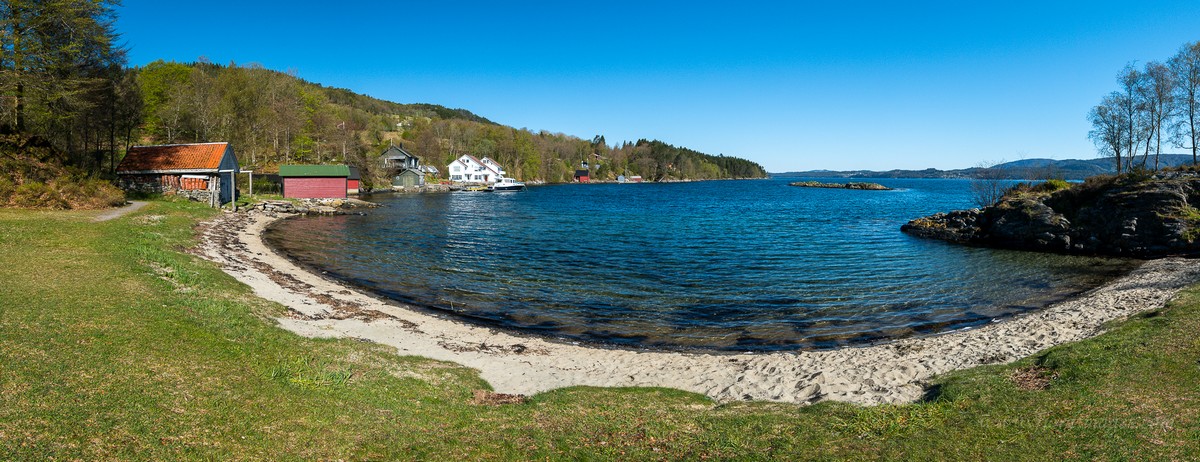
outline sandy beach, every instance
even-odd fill
[[[280,327],[308,337],[348,337],[395,347],[397,353],[453,362],[477,369],[496,392],[528,395],[568,386],[630,387],[667,387],[704,394],[718,401],[757,400],[798,403],[834,400],[863,404],[904,403],[923,397],[928,379],[937,374],[979,365],[1011,362],[1058,344],[1098,335],[1104,323],[1162,307],[1181,289],[1200,280],[1200,264],[1179,257],[1149,261],[1127,276],[1074,298],[1024,315],[972,329],[866,347],[821,351],[751,354],[712,354],[637,351],[599,348],[522,336],[468,324],[382,300],[309,272],[271,250],[261,239],[261,231],[276,218],[254,209],[248,213],[226,213],[202,225],[197,254],[219,264],[225,272],[251,287],[257,295],[288,307],[290,316],[276,319]]]

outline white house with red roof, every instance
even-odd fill
[[[493,184],[506,174],[503,168],[495,161],[487,157],[480,159],[468,154],[460,157],[447,166],[448,177],[451,181],[463,183]]]

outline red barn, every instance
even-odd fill
[[[285,198],[347,198],[349,168],[344,165],[280,165],[279,175],[283,183],[283,194]]]
[[[590,174],[589,170],[584,169],[584,170],[575,170],[574,180],[581,183],[586,183],[590,181]]]

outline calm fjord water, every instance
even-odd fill
[[[882,180],[896,191],[864,191],[789,187],[785,179],[661,184],[606,184],[545,186],[518,193],[467,193],[371,196],[386,206],[362,216],[308,217],[281,221],[266,232],[267,241],[301,262],[395,300],[449,312],[477,322],[556,337],[628,346],[743,351],[766,351],[837,347],[970,327],[1035,308],[1091,288],[1131,270],[1136,262],[973,248],[914,238],[899,232],[900,225],[917,216],[970,207],[969,182],[954,180]]]

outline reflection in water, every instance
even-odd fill
[[[267,239],[300,261],[397,300],[453,312],[475,321],[554,336],[635,346],[737,350],[778,350],[833,347],[967,327],[1042,306],[1100,284],[1133,268],[1134,262],[971,248],[912,238],[897,231],[909,218],[970,206],[966,181],[894,180],[886,182],[900,191],[861,191],[790,188],[782,180],[670,184],[560,186],[532,188],[524,193],[457,193],[375,197],[388,205],[365,216],[317,217],[287,220],[268,230]]]

